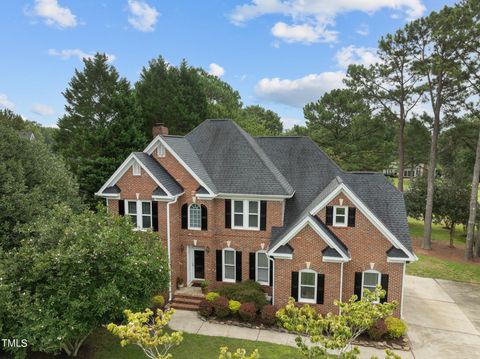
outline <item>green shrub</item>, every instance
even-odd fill
[[[374,324],[368,331],[368,336],[373,340],[379,341],[382,337],[386,335],[387,331],[387,327],[384,319],[378,319]]]
[[[263,306],[267,304],[264,292],[260,284],[254,281],[246,281],[233,284],[226,284],[218,288],[218,293],[221,295],[226,297],[230,300],[235,300],[244,303],[253,302],[257,310],[260,310]]]
[[[161,295],[157,295],[152,298],[152,306],[156,308],[163,308],[165,304],[165,300],[163,296]]]
[[[400,338],[405,334],[407,330],[407,326],[405,322],[398,318],[394,317],[388,317],[385,319],[385,323],[387,328],[387,336],[393,339],[397,339]]]
[[[216,301],[215,300],[216,298],[220,296],[220,294],[216,292],[209,292],[208,294],[207,292],[205,299],[210,302]]]
[[[248,322],[252,322],[255,320],[256,314],[257,309],[256,311],[255,303],[251,302],[247,303],[242,303],[239,310],[239,314],[242,320]]]
[[[235,314],[239,311],[241,304],[239,301],[231,300],[229,300],[229,308],[232,313]]]
[[[227,298],[223,296],[218,296],[213,302],[213,306],[215,311],[215,315],[220,318],[224,318],[228,316],[230,314],[229,303],[228,299]]]
[[[199,314],[204,317],[208,317],[212,315],[213,313],[213,306],[212,302],[208,301],[204,299],[199,305]]]
[[[275,306],[268,304],[261,309],[260,317],[262,323],[268,326],[271,326],[275,324],[276,320],[276,310]]]

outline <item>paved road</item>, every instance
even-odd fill
[[[407,276],[406,282],[404,304],[404,317],[409,327],[408,334],[412,343],[412,351],[416,359],[467,358],[480,358],[480,285],[469,284],[435,279]]]

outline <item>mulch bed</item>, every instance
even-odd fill
[[[432,240],[432,249],[428,250],[422,249],[421,246],[422,238],[412,238],[413,249],[415,253],[420,254],[431,256],[441,259],[457,262],[464,263],[471,263],[480,264],[480,258],[474,258],[473,262],[464,259],[464,244],[458,244],[453,248],[449,247],[449,242],[441,240]]]

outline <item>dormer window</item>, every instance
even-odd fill
[[[139,164],[140,163],[134,162],[132,166],[133,177],[134,176],[140,176],[141,174],[141,168]]]
[[[159,144],[157,147],[157,156],[163,158],[161,157],[165,157],[165,146],[164,148],[163,144]]]
[[[335,226],[342,227],[346,227],[348,224],[348,206],[334,206],[333,209],[333,225]]]

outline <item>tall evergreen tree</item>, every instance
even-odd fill
[[[279,115],[273,111],[264,108],[258,105],[251,105],[253,106],[248,106],[243,109],[240,117],[242,118],[244,122],[247,122],[258,125],[260,129],[258,135],[272,135],[274,136],[282,134],[283,130],[283,124]]]
[[[146,145],[147,140],[142,130],[142,124],[130,84],[125,78],[121,78],[116,69],[109,64],[106,54],[97,54],[91,59],[84,59],[84,69],[76,71],[67,88],[63,94],[67,102],[65,115],[58,122],[59,130],[56,135],[55,147],[63,156],[78,179],[81,193],[89,204],[93,205],[96,201],[94,194],[128,155],[131,151],[137,151]]]
[[[410,168],[412,175],[414,170],[417,166],[422,164],[425,165],[428,160],[430,137],[430,133],[428,129],[425,125],[425,115],[420,117],[423,121],[418,118],[414,117],[407,122],[405,128],[405,164],[406,168]]]

